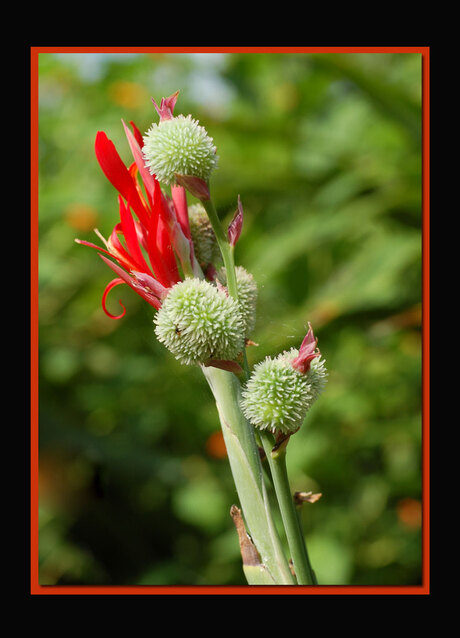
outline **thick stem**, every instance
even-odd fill
[[[283,444],[274,452],[274,438],[267,431],[260,431],[260,439],[270,466],[274,486],[277,497],[296,576],[299,585],[313,585],[317,584],[316,578],[310,563],[304,538],[295,506],[289,483],[286,462],[286,450]]]
[[[207,380],[215,398],[234,482],[248,531],[259,554],[261,563],[272,584],[281,584],[290,585],[295,584],[272,515],[264,481],[259,451],[255,439],[253,429],[245,418],[240,408],[241,386],[236,376],[229,372],[215,368],[202,366],[202,370]]]

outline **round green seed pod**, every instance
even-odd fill
[[[312,360],[308,374],[302,374],[292,367],[291,362],[298,354],[298,350],[292,349],[279,355],[275,358],[268,357],[255,366],[254,370],[242,394],[242,410],[249,422],[259,429],[267,429],[273,432],[279,431],[285,434],[292,434],[300,428],[308,411],[323,389],[326,379],[326,370],[324,366],[324,361]]]
[[[236,266],[235,272],[237,283],[238,300],[241,313],[246,324],[245,337],[248,338],[255,328],[256,319],[257,289],[257,284],[253,276],[241,266]],[[218,280],[225,286],[227,285],[226,272],[224,267],[218,270],[217,276]]]
[[[154,319],[156,336],[182,364],[204,363],[210,359],[233,360],[244,347],[244,333],[245,325],[236,301],[229,297],[215,286],[205,280],[195,279],[186,279],[172,287]]]
[[[207,180],[217,164],[218,159],[213,141],[204,128],[190,116],[179,115],[170,119],[162,120],[158,124],[154,123],[143,138],[144,145],[142,150],[145,162],[151,174],[154,174],[159,181],[165,184],[172,184],[175,180],[175,174],[192,176]]]
[[[190,228],[196,258],[203,269],[210,265],[219,261],[221,257],[215,234],[205,209],[201,203],[196,203],[189,206],[188,209]]]

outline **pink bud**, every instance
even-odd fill
[[[176,91],[176,92],[167,98],[162,98],[161,101],[159,108],[152,97],[152,101],[158,114],[160,117],[160,121],[168,120],[173,118],[173,112],[178,95],[180,91]]]
[[[313,359],[320,356],[320,352],[317,348],[318,339],[314,337],[313,330],[309,322],[309,329],[300,347],[298,356],[292,361],[292,367],[301,373],[306,374],[310,368],[310,364]]]
[[[228,228],[228,237],[230,245],[235,246],[240,236],[242,228],[243,222],[243,208],[241,202],[239,194],[238,197],[238,207],[232,220]]]

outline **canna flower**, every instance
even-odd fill
[[[124,305],[122,315],[113,315],[107,310],[106,299],[109,292],[117,285],[125,283],[158,310],[168,290],[181,279],[177,259],[186,275],[202,277],[201,269],[195,259],[188,220],[187,207],[184,188],[177,186],[172,189],[172,199],[168,199],[163,193],[157,179],[145,168],[142,156],[142,135],[131,121],[133,132],[122,122],[135,161],[127,168],[113,145],[104,132],[98,132],[95,141],[96,157],[105,175],[118,192],[120,222],[115,226],[107,241],[96,231],[106,248],[76,238],[76,242],[96,249],[104,261],[118,276],[107,285],[102,297],[102,305],[105,313],[110,317],[116,319],[123,317],[125,313]],[[139,177],[143,180],[145,196],[142,192]]]

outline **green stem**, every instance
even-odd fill
[[[219,218],[213,202],[211,198],[201,200],[206,211],[214,232],[222,257],[226,272],[228,294],[237,301],[238,299],[238,292],[234,258],[234,247],[229,243],[228,238]],[[246,351],[243,347],[243,366],[246,378],[247,380],[250,375]]]
[[[260,439],[270,466],[274,486],[277,497],[296,576],[299,585],[310,585],[317,584],[316,578],[310,563],[304,539],[289,483],[286,462],[286,451],[284,443],[274,452],[274,439],[267,431],[260,431]]]
[[[282,543],[274,522],[264,481],[259,451],[256,443],[253,429],[245,418],[240,408],[241,394],[240,382],[234,374],[215,368],[202,366],[202,370],[214,395],[220,419],[228,457],[237,493],[250,536],[260,556],[264,579],[273,584],[293,585],[295,583],[282,547]]]
[[[234,260],[233,249],[228,240],[228,238],[217,214],[215,207],[211,198],[205,200],[201,200],[213,228],[219,248],[221,252],[226,271],[228,294],[235,299],[238,299],[238,294]]]

